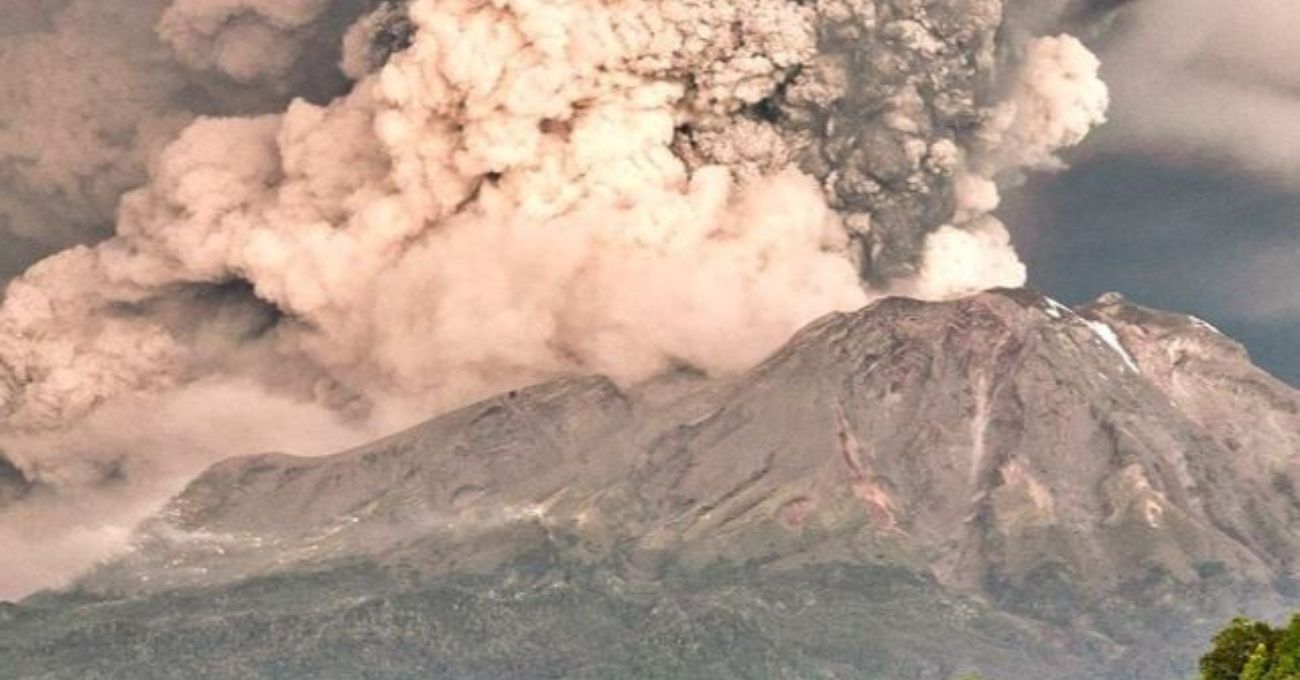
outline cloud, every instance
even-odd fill
[[[756,362],[802,325],[825,313],[859,306],[869,298],[848,256],[847,233],[817,182],[787,162],[760,173],[688,162],[677,156],[678,130],[696,124],[725,133],[729,119],[743,132],[755,126],[747,107],[777,93],[789,71],[818,54],[810,9],[780,0],[751,0],[743,6],[700,5],[676,14],[652,4],[465,6],[418,0],[408,7],[415,42],[345,95],[323,106],[297,100],[280,115],[198,118],[150,162],[148,182],[121,200],[116,235],[92,247],[71,248],[45,260],[11,285],[0,312],[0,406],[11,429],[59,428],[120,395],[165,390],[225,369],[217,357],[195,354],[190,336],[211,315],[201,306],[184,315],[175,301],[194,287],[237,281],[280,316],[256,346],[308,375],[298,381],[353,400],[418,399],[433,411],[559,372],[598,372],[634,382],[683,361],[709,372],[733,372]],[[1054,150],[1077,142],[1103,116],[1106,96],[1093,56],[1076,40],[1067,36],[1033,40],[1003,102],[967,150],[941,138],[927,146],[912,118],[890,123],[908,132],[907,164],[929,162],[975,189],[958,192],[958,211],[923,254],[913,293],[945,297],[1023,281],[1023,272],[1002,227],[984,216],[997,202],[996,180],[1005,173],[1055,165]],[[159,28],[170,41],[203,52],[222,51],[223,31],[262,20],[291,32],[322,10],[319,1],[289,5],[207,0],[171,4]],[[903,21],[885,31],[921,54],[940,49],[918,24]],[[743,35],[681,50],[710,25],[712,34],[739,25]],[[757,153],[791,158],[779,130]],[[282,57],[263,54],[256,41],[235,40],[273,70]],[[952,284],[940,283],[948,269],[960,273]],[[869,189],[887,201],[886,185]],[[238,330],[223,342],[239,347]]]
[[[342,90],[346,82],[336,65],[342,28],[365,6],[362,2],[319,3],[281,2],[261,15],[247,2],[136,0],[130,2],[6,0],[0,24],[0,205],[0,282],[17,266],[74,244],[97,242],[112,235],[120,196],[146,182],[148,164],[198,114],[240,114],[281,110],[291,97],[327,98]],[[242,73],[238,64],[253,61],[266,63],[267,73]]]
[[[1138,147],[1168,157],[1214,164],[1226,164],[1285,182],[1293,182],[1300,165],[1300,76],[1293,65],[1300,59],[1300,45],[1294,39],[1292,27],[1300,21],[1300,5],[1282,0],[1246,0],[1228,3],[1211,0],[1144,0],[1128,6],[1114,38],[1103,50],[1107,79],[1116,97],[1111,116],[1113,123],[1097,140],[1103,150],[1130,150]]]
[[[165,396],[138,395],[113,402],[73,426],[54,432],[1,434],[0,447],[36,486],[23,500],[0,508],[0,599],[14,599],[38,589],[61,586],[70,577],[129,547],[135,524],[154,513],[191,478],[214,461],[234,455],[276,452],[310,456],[340,450],[375,439],[411,416],[393,411],[361,422],[340,420],[338,413],[322,405],[269,392],[263,384],[238,377],[197,382]]]
[[[1240,177],[1254,183],[1263,195],[1275,189],[1294,193],[1300,186],[1300,69],[1300,44],[1294,38],[1294,26],[1300,23],[1300,4],[1278,0],[1219,2],[1212,0],[1143,0],[1126,5],[1112,35],[1100,43],[1104,70],[1113,95],[1109,124],[1086,148],[1100,157],[1140,153],[1167,165],[1196,169],[1210,177]],[[1250,323],[1275,323],[1300,317],[1295,293],[1297,264],[1300,260],[1300,233],[1293,215],[1281,217],[1243,204],[1228,218],[1213,222],[1219,233],[1205,235],[1219,253],[1232,252],[1230,262],[1216,257],[1212,267],[1199,268],[1205,298],[1221,307],[1223,317]],[[1237,205],[1237,198],[1224,195],[1199,201]],[[1203,219],[1192,215],[1181,222],[1181,231]],[[1194,244],[1178,249],[1197,258]],[[1144,221],[1142,215],[1131,215],[1129,221]],[[1212,186],[1207,191],[1226,191]]]

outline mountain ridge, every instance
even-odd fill
[[[981,626],[942,625],[964,643],[928,671],[924,659],[908,657],[915,673],[867,677],[942,677],[949,669],[1005,667],[987,659],[991,648],[1012,659],[1006,644],[972,642],[1003,626],[1055,677],[1159,678],[1186,666],[1192,641],[1242,606],[1263,615],[1295,601],[1300,509],[1294,491],[1300,436],[1297,393],[1250,365],[1243,348],[1197,319],[1138,307],[1111,295],[1073,311],[1027,290],[1000,290],[945,304],[890,298],[857,312],[830,315],[810,325],[747,374],[715,381],[684,375],[628,389],[598,377],[564,378],[489,399],[359,449],[319,459],[266,455],[228,460],[206,471],[141,531],[137,550],[80,580],[76,593],[128,603],[197,589],[217,592],[266,579],[292,582],[366,563],[428,583],[509,572],[546,554],[541,572],[577,570],[656,591],[721,573],[735,593],[768,584],[785,594],[845,569],[913,584],[922,600],[967,611]],[[791,654],[787,638],[765,628],[780,616],[769,612],[754,619],[786,672],[838,650]],[[910,622],[916,641],[930,639],[920,629],[940,622]],[[871,600],[846,625],[860,627]]]

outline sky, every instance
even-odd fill
[[[1082,161],[1061,174],[1033,180],[1003,208],[1029,270],[1030,285],[1069,304],[1085,303],[1106,292],[1118,291],[1137,304],[1193,314],[1211,322],[1245,345],[1256,363],[1294,386],[1300,383],[1300,310],[1296,303],[1300,295],[1300,197],[1290,189],[1256,178],[1167,163],[1142,154],[1108,154]]]
[[[1066,158],[1071,168],[1058,174],[1032,176],[1019,191],[1010,191],[1002,213],[1029,268],[1029,284],[1070,303],[1085,302],[1104,292],[1117,290],[1139,304],[1195,314],[1212,322],[1244,344],[1257,364],[1294,385],[1300,385],[1300,152],[1300,43],[1294,40],[1293,27],[1300,24],[1300,5],[1290,0],[1144,0],[1130,4],[1108,32],[1093,38],[1112,97],[1108,123]]]

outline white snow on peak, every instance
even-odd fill
[[[1199,327],[1219,335],[1225,335],[1222,331],[1215,326],[1200,318],[1189,314],[1188,317],[1193,324]]]
[[[1048,306],[1045,311],[1049,317],[1058,320],[1074,314],[1073,310],[1054,299],[1049,297],[1043,297]]]
[[[1127,350],[1123,346],[1114,330],[1107,324],[1101,321],[1085,320],[1086,324],[1099,338],[1122,358],[1124,362],[1133,372],[1138,373],[1140,370],[1137,364]]]

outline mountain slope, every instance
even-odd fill
[[[72,635],[84,646],[125,650],[111,621],[142,627],[144,639],[184,648],[187,672],[222,675],[219,664],[242,658],[265,674],[287,653],[304,666],[273,671],[284,676],[349,676],[334,652],[341,640],[404,631],[406,644],[382,643],[396,662],[369,666],[373,677],[404,677],[441,663],[444,676],[471,677],[581,676],[942,678],[970,669],[998,677],[1176,678],[1207,630],[1242,607],[1262,616],[1291,602],[1300,554],[1300,506],[1294,493],[1300,455],[1300,396],[1253,367],[1239,346],[1192,318],[1147,310],[1110,297],[1074,312],[1026,291],[997,291],[941,305],[896,299],[815,322],[764,364],[736,379],[712,382],[682,373],[627,392],[600,378],[570,378],[497,397],[355,451],[313,460],[271,455],[231,460],[206,472],[142,531],[138,550],[84,578],[74,593],[33,598],[0,625],[0,659],[33,664],[35,650]],[[140,664],[116,653],[42,667],[57,678]],[[234,641],[213,632],[234,622],[265,633]],[[489,648],[466,647],[465,621],[477,622]],[[424,622],[410,631],[387,617]]]

